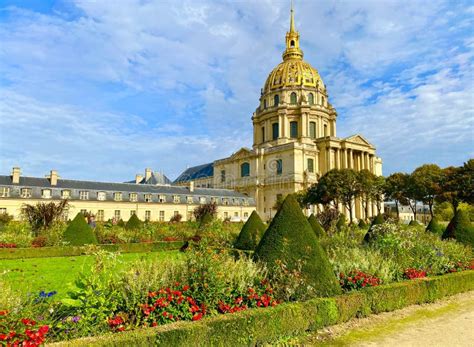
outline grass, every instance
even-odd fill
[[[68,283],[73,283],[81,271],[88,271],[93,262],[93,255],[82,255],[84,256],[41,258],[17,259],[11,259],[0,260],[0,280],[4,281],[9,284],[14,290],[20,293],[37,293],[43,290],[48,292],[53,291],[58,291],[57,298],[64,297],[68,290]],[[123,268],[126,264],[143,258],[156,260],[177,259],[181,257],[181,253],[177,251],[162,251],[158,252],[138,253],[125,253],[118,256],[121,261],[119,266]]]

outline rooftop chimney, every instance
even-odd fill
[[[20,180],[20,168],[18,167],[13,167],[12,172],[12,183],[15,184],[19,184]]]
[[[49,177],[51,186],[56,186],[57,184],[58,178],[58,174],[56,170],[52,170],[50,171],[50,175]]]
[[[190,192],[194,192],[194,181],[190,181],[189,184],[189,190]]]
[[[145,180],[147,181],[151,178],[152,174],[152,169],[148,168],[146,168],[145,171]]]
[[[136,176],[135,183],[138,184],[142,181],[143,177],[143,175],[137,174]]]

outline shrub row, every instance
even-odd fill
[[[292,336],[315,330],[325,326],[341,323],[353,318],[399,309],[409,305],[432,302],[443,297],[469,291],[474,289],[474,271],[463,272],[375,287],[351,293],[330,298],[317,298],[306,302],[282,304],[273,308],[256,309],[211,318],[196,322],[180,322],[153,328],[145,328],[123,333],[108,334],[97,337],[86,338],[53,344],[59,346],[131,346],[167,345],[174,346],[191,344],[196,346],[219,345],[254,345],[274,341],[284,336]]]
[[[60,246],[36,248],[16,248],[0,249],[0,259],[38,258],[50,257],[80,256],[85,254],[93,247],[97,247],[110,252],[132,253],[149,252],[167,250],[176,250],[181,248],[184,242],[182,241],[172,241],[168,242],[139,243],[117,244],[102,244],[91,246]]]

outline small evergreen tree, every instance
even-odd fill
[[[234,246],[235,248],[243,250],[254,250],[258,244],[266,229],[266,225],[265,225],[256,211],[253,211],[249,218],[243,226]]]
[[[429,223],[426,228],[426,232],[427,231],[431,232],[439,236],[441,236],[443,232],[443,228],[442,227],[438,222],[436,216],[432,217]]]
[[[307,220],[303,214],[299,205],[293,195],[288,195],[263,236],[254,253],[255,258],[265,263],[273,274],[279,262],[285,265],[286,269],[290,271],[297,270],[305,281],[306,285],[311,286],[317,295],[324,296],[331,296],[341,293],[341,289],[328,259],[327,255],[321,246],[315,234]]]
[[[92,228],[86,223],[84,214],[78,213],[68,226],[64,233],[63,239],[71,245],[76,246],[80,246],[88,244],[97,244],[97,240]]]
[[[466,212],[462,210],[458,209],[442,235],[442,239],[446,239],[451,238],[458,240],[457,241],[465,244],[474,247],[474,228],[471,224],[470,220]]]
[[[361,229],[366,229],[367,227],[367,223],[362,219],[361,219],[358,224],[358,227]]]
[[[311,214],[308,219],[308,221],[316,235],[319,238],[323,236],[324,236],[325,232],[323,228],[316,217],[315,218],[314,214]]]
[[[411,220],[409,224],[409,226],[418,226],[421,225],[417,222],[419,221],[413,220]]]
[[[365,236],[364,237],[364,242],[368,242],[371,240],[372,236],[372,230],[373,226],[377,225],[382,224],[384,223],[384,219],[382,214],[378,214],[374,219],[371,224]]]
[[[125,229],[130,230],[138,230],[142,228],[143,224],[144,223],[140,220],[136,214],[133,214],[129,219],[125,225]]]

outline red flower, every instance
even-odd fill
[[[197,313],[193,315],[192,320],[195,321],[202,319],[203,314],[201,313]]]

